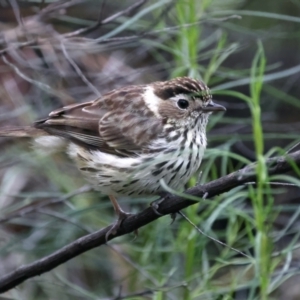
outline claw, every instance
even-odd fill
[[[170,226],[171,225],[172,225],[176,219],[177,216],[177,212],[173,213],[170,214],[171,220]]]
[[[163,199],[159,199],[159,200],[152,201],[150,204],[150,206],[156,215],[161,216],[163,216],[163,214],[162,214],[158,211],[159,205],[160,204],[163,202]]]
[[[124,211],[120,209],[117,213],[118,213],[118,218],[116,222],[113,225],[110,230],[106,233],[105,237],[107,242],[110,235],[115,235],[120,227],[123,221],[133,214],[124,212]],[[137,232],[135,231],[136,236],[137,236]]]
[[[161,199],[153,201],[150,205],[152,209],[155,213],[156,214],[159,216],[163,216],[163,214],[162,214],[158,211],[159,205],[163,202],[165,198],[161,198]],[[176,213],[172,213],[170,214],[171,218],[171,222],[170,225],[173,224],[176,219],[177,213],[175,212]]]

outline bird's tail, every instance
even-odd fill
[[[6,127],[0,128],[0,137],[28,137],[35,138],[47,135],[50,135],[45,132],[46,131],[30,126],[26,126],[22,127]]]

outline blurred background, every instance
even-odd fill
[[[137,238],[131,235],[115,239],[106,245],[87,252],[45,274],[28,280],[4,295],[9,299],[276,299],[294,300],[300,299],[299,272],[300,185],[299,168],[288,174],[269,176],[264,168],[265,159],[299,149],[300,107],[298,96],[300,92],[300,0],[261,1],[255,0],[170,0],[108,1],[0,0],[0,126],[27,125],[48,115],[51,110],[70,104],[94,99],[115,88],[131,84],[142,84],[184,75],[204,80],[212,90],[216,102],[227,107],[226,113],[212,116],[208,128],[208,148],[200,170],[202,183],[221,177],[263,157],[257,176],[258,184],[245,185],[210,200],[199,199],[199,203],[188,208],[183,212],[205,233],[253,257],[251,259],[215,242],[198,232],[185,220],[179,217],[171,226],[169,217],[164,217],[141,229]],[[49,254],[78,238],[113,223],[115,216],[108,198],[89,187],[65,153],[41,153],[33,149],[33,142],[27,139],[0,138],[0,276]],[[128,211],[137,212],[150,205],[147,199],[121,199],[121,206]],[[198,179],[195,175],[189,186],[195,185]]]

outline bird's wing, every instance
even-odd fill
[[[109,112],[99,121],[99,133],[101,137],[109,147],[120,153],[141,153],[149,143],[159,136],[163,129],[163,125],[161,120],[152,116],[152,117],[143,116],[139,114],[132,112],[116,111],[118,112]]]
[[[48,118],[35,123],[35,127],[44,130],[50,134],[63,137],[86,148],[93,149],[99,149],[103,152],[117,154],[123,156],[131,155],[134,153],[138,154],[158,135],[162,132],[163,128],[162,121],[156,117],[145,105],[142,100],[142,90],[140,91],[135,87],[126,87],[126,88],[113,91],[99,99],[92,101],[79,104],[70,105],[54,111],[50,113]]]

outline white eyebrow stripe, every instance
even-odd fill
[[[145,93],[144,91],[143,97],[148,108],[153,112],[156,117],[160,118],[159,112],[158,111],[159,105],[162,100],[157,96],[156,96],[154,92],[154,88],[152,86],[148,86],[146,89]]]

